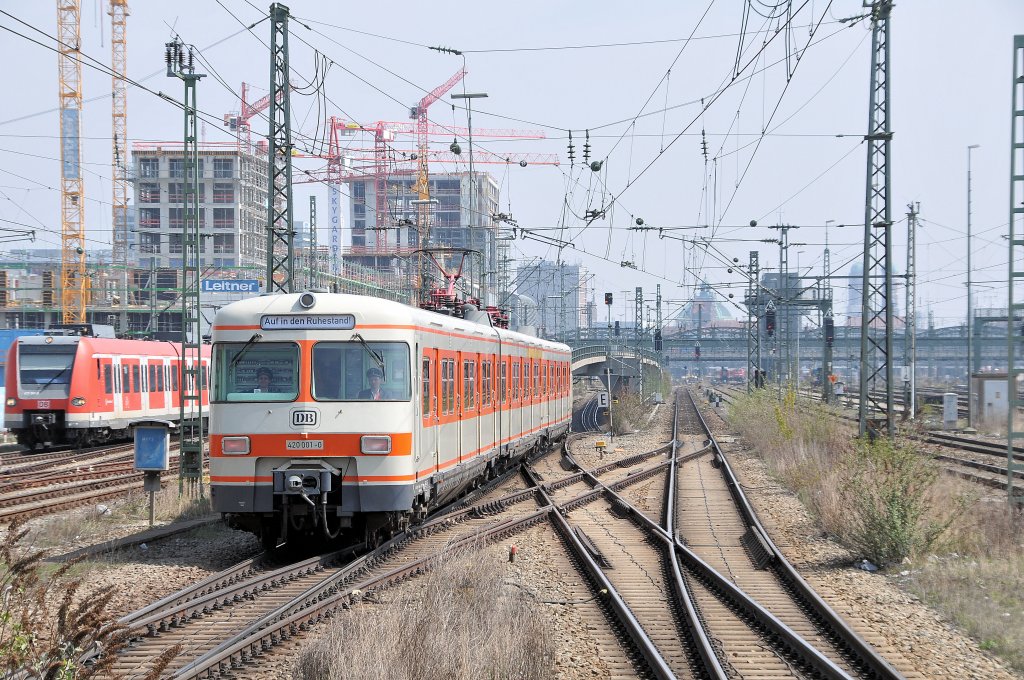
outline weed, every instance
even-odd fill
[[[70,576],[77,561],[68,561],[46,577],[42,563],[45,551],[25,548],[22,544],[28,533],[20,522],[14,522],[0,543],[0,669],[7,674],[23,673],[24,677],[63,680],[91,678],[108,671],[115,655],[127,642],[125,631],[106,612],[114,587],[104,588],[86,597],[79,596],[81,580]],[[82,654],[101,649],[103,654],[87,665],[81,663]],[[52,601],[57,603],[55,613],[50,612]]]
[[[552,637],[533,600],[503,582],[500,572],[494,572],[493,557],[483,550],[465,550],[438,558],[430,572],[402,590],[403,599],[384,603],[368,598],[334,621],[330,629],[304,649],[297,662],[293,676],[297,680],[341,680],[371,678],[378,680],[476,680],[480,678],[517,678],[528,680],[554,677]]]

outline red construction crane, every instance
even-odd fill
[[[248,85],[243,81],[241,88],[241,105],[239,114],[224,114],[224,125],[236,132],[236,138],[239,149],[243,148],[243,138],[244,140],[244,147],[247,151],[251,149],[251,127],[250,120],[258,114],[267,109],[270,103],[270,97],[269,93],[252,104],[248,104],[247,97]],[[278,97],[283,97],[284,91]]]

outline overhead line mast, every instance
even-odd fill
[[[67,323],[84,323],[86,319],[86,290],[87,282],[84,243],[84,185],[81,170],[81,153],[80,136],[82,107],[80,45],[80,0],[57,0],[59,93],[61,140],[61,216],[62,220],[61,289],[62,322]]]
[[[126,27],[126,18],[129,13],[127,0],[110,0],[112,73],[112,263],[118,278],[118,289],[122,311],[128,304],[128,197],[129,193],[127,148]],[[121,332],[127,330],[123,322]]]
[[[295,288],[293,207],[292,200],[292,153],[290,108],[288,87],[290,74],[288,44],[288,26],[289,8],[279,3],[273,3],[270,8],[271,27],[270,64],[268,179],[267,270],[266,292],[293,293]]]
[[[880,435],[890,437],[895,434],[893,376],[892,238],[892,224],[890,204],[891,174],[890,80],[889,57],[890,53],[889,26],[892,0],[874,0],[871,4],[872,30],[871,72],[868,134],[865,138],[868,143],[862,291],[861,346],[859,385],[859,433],[873,438]]]

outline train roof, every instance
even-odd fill
[[[571,349],[566,345],[503,329],[414,307],[397,302],[376,297],[341,293],[318,293],[267,294],[246,299],[225,305],[216,313],[212,329],[215,335],[227,331],[265,330],[266,317],[290,317],[301,316],[329,319],[323,330],[358,330],[360,326],[383,323],[400,326],[438,327],[451,331],[495,337],[553,351],[567,352]],[[340,317],[344,315],[354,316],[354,328],[344,328],[343,323],[332,324],[328,317]],[[313,325],[292,328],[299,332],[318,330]]]

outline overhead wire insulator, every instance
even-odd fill
[[[701,132],[702,136],[702,140],[701,144],[702,152],[704,160],[706,164],[708,160],[708,145],[706,137],[706,133],[703,127]]]
[[[591,148],[589,140],[589,129],[586,132],[585,142],[583,146],[583,160],[584,164],[589,163],[590,157],[590,150]]]
[[[575,160],[575,148],[573,142],[572,134],[571,129],[568,133],[568,156],[569,164],[572,165]]]

